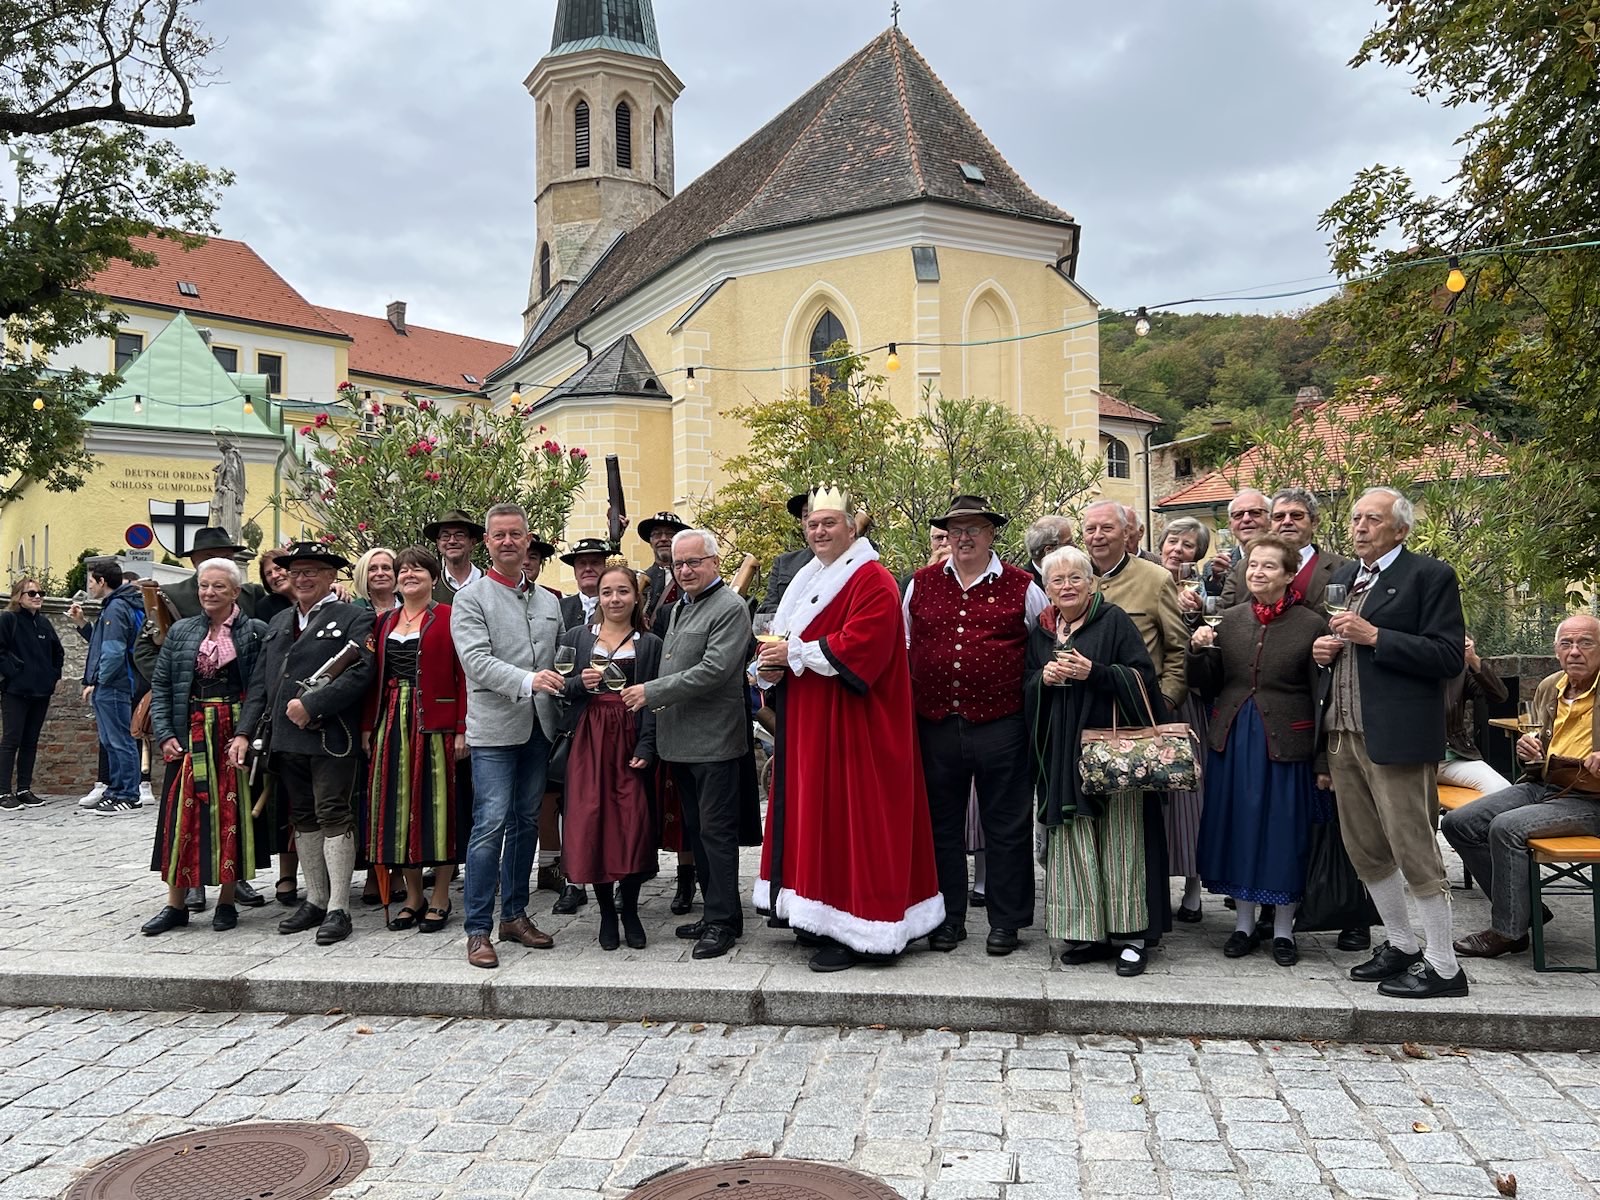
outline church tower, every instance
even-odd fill
[[[684,85],[661,58],[651,0],[559,0],[551,47],[524,82],[537,107],[536,242],[528,305],[524,312],[525,331],[556,310],[618,236],[652,215],[674,195],[673,106]]]

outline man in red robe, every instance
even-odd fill
[[[760,645],[761,677],[778,712],[775,773],[755,906],[789,922],[804,942],[819,946],[809,965],[816,971],[846,970],[862,958],[890,958],[943,923],[945,911],[934,862],[930,820],[917,742],[898,586],[867,539],[857,537],[845,494],[825,486],[813,492],[804,528],[814,559],[799,570],[778,607],[772,630],[785,639]]]

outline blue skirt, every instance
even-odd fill
[[[1273,904],[1296,903],[1303,897],[1312,819],[1314,775],[1311,762],[1275,762],[1268,757],[1266,728],[1252,699],[1246,701],[1234,719],[1224,751],[1210,750],[1204,780],[1204,803],[1199,834],[1198,867],[1207,890],[1249,902]]]

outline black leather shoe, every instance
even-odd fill
[[[857,965],[857,956],[848,948],[838,944],[822,948],[813,955],[808,964],[812,971],[820,973],[829,973],[845,970]]]
[[[974,890],[969,893],[969,907],[985,908],[987,904],[986,896],[985,892]]]
[[[609,912],[602,911],[599,923],[597,940],[601,949],[609,952],[618,949],[620,945],[620,939],[618,917],[614,910]]]
[[[1118,956],[1114,972],[1121,977],[1135,977],[1143,974],[1146,968],[1148,960],[1148,950],[1139,947],[1125,946],[1118,951]],[[1130,953],[1137,956],[1131,960],[1127,957]]]
[[[706,932],[707,924],[703,919],[677,926],[675,930],[675,936],[680,939],[689,940],[697,940]]]
[[[1068,943],[1060,956],[1063,964],[1071,966],[1107,960],[1113,957],[1113,948],[1108,942],[1090,942],[1088,943]]]
[[[237,926],[238,920],[237,906],[230,904],[223,904],[219,902],[213,912],[212,928],[219,933],[231,930]]]
[[[352,931],[352,923],[346,910],[332,910],[327,913],[318,929],[315,940],[319,946],[330,945],[348,938]]]
[[[961,941],[965,940],[967,936],[965,926],[947,922],[938,927],[929,934],[929,944],[932,949],[943,952],[953,951]]]
[[[1414,964],[1401,974],[1386,979],[1379,984],[1378,991],[1384,995],[1412,999],[1427,999],[1443,997],[1464,997],[1468,995],[1468,981],[1464,971],[1459,969],[1453,978],[1445,979],[1428,963],[1421,961]]]
[[[206,904],[205,889],[201,887],[188,888],[185,894],[185,907],[189,912],[196,913],[204,911]]]
[[[327,914],[326,910],[312,905],[307,901],[302,901],[293,914],[278,923],[279,934],[293,934],[319,927]]]
[[[1193,910],[1180,905],[1173,912],[1174,920],[1184,923],[1200,923],[1203,918],[1202,909],[1197,905]]]
[[[679,865],[677,872],[676,890],[669,907],[673,915],[682,915],[690,912],[693,906],[696,884],[695,868],[691,865]]]
[[[691,953],[693,958],[698,960],[719,957],[726,954],[735,947],[737,940],[734,932],[730,927],[719,924],[709,924],[695,944]]]
[[[265,897],[246,880],[239,880],[235,886],[235,905],[254,908],[264,906],[266,902]]]
[[[1008,955],[1020,946],[1020,940],[1016,930],[1004,928],[992,928],[989,933],[986,940],[986,951],[989,955],[998,956]]]
[[[1366,927],[1355,927],[1340,931],[1336,945],[1339,950],[1348,951],[1366,950],[1371,948],[1371,941],[1370,930]]]
[[[1274,938],[1272,948],[1274,962],[1278,965],[1286,967],[1293,967],[1299,961],[1298,947],[1293,938]]]
[[[579,908],[587,903],[587,893],[585,888],[568,882],[563,888],[558,899],[552,909],[552,913],[560,915],[570,915],[576,913]]]
[[[1260,946],[1260,938],[1256,932],[1246,933],[1235,930],[1226,941],[1223,950],[1225,956],[1232,959],[1241,958],[1253,953]]]
[[[1353,980],[1363,982],[1377,982],[1390,979],[1403,974],[1414,965],[1423,961],[1422,951],[1411,954],[1400,952],[1385,941],[1379,945],[1368,961],[1351,968],[1348,976]]]
[[[141,932],[146,936],[157,936],[174,928],[187,926],[190,917],[186,910],[165,905],[157,915],[144,923],[141,927]]]
[[[644,928],[635,911],[624,911],[621,916],[622,927],[624,940],[627,946],[632,949],[644,949],[647,944],[647,936]]]

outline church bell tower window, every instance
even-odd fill
[[[581,169],[590,167],[590,110],[586,101],[579,100],[575,108],[574,121],[575,168]]]
[[[616,164],[619,170],[631,170],[633,166],[632,127],[632,111],[627,102],[623,101],[618,103],[615,114]]]

